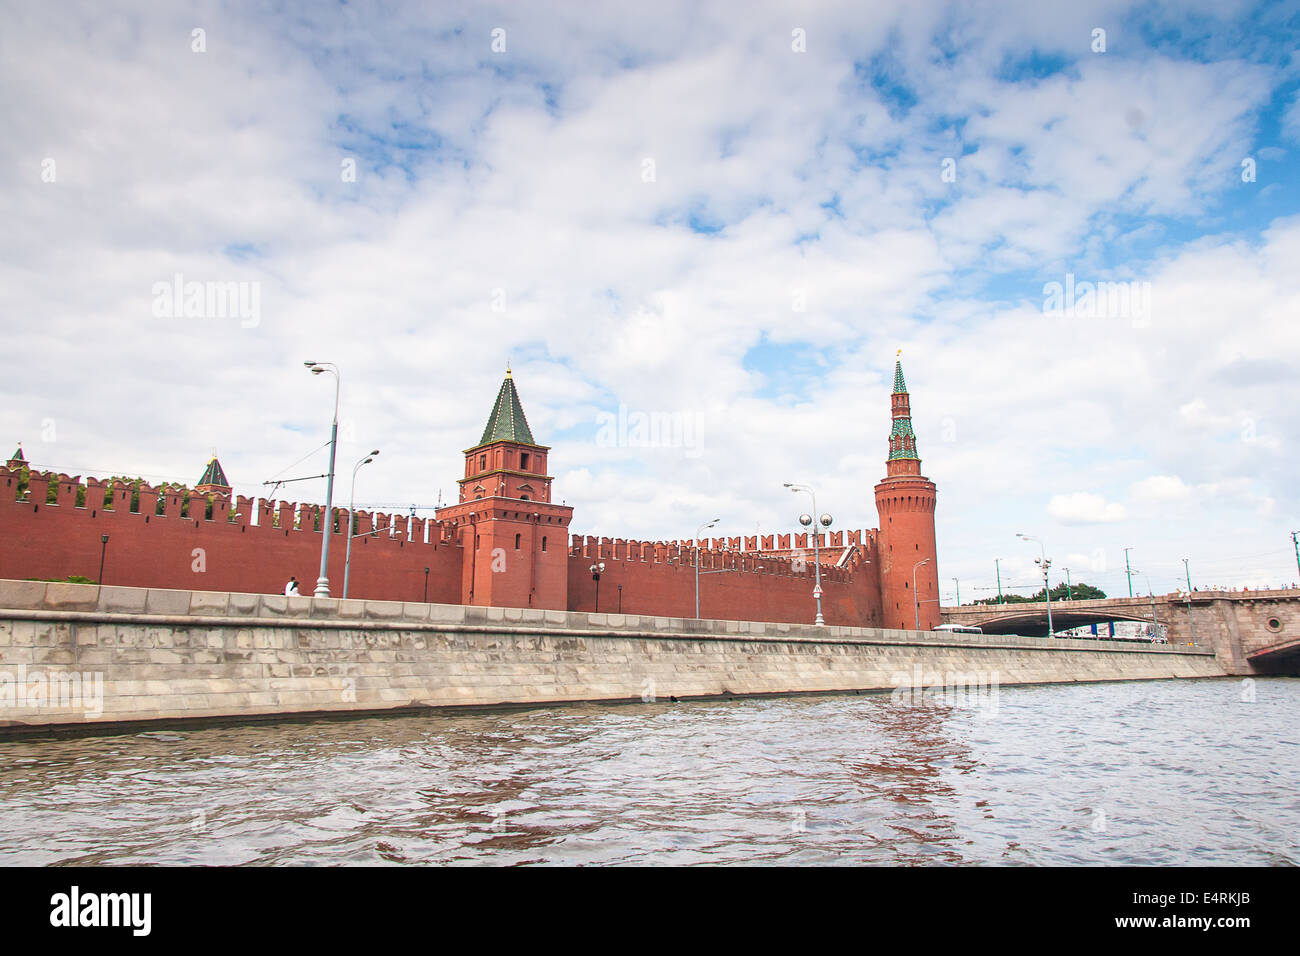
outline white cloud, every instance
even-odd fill
[[[1066,495],[1054,495],[1048,505],[1048,514],[1067,525],[1110,523],[1124,520],[1126,513],[1122,505],[1106,502],[1104,498],[1098,495],[1080,492]]]

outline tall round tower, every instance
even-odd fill
[[[884,627],[928,630],[940,624],[937,559],[934,517],[937,486],[922,475],[910,413],[910,402],[901,366],[898,361],[891,401],[892,419],[886,477],[874,487],[880,526],[878,546]]]

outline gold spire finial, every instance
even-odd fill
[[[511,379],[512,373],[509,359],[507,363],[506,377]]]

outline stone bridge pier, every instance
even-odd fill
[[[1170,644],[1192,644],[1213,649],[1226,672],[1233,675],[1272,674],[1300,675],[1300,589],[1260,591],[1202,591],[1142,597],[1052,602],[1053,627],[1058,630],[1087,624],[1122,621],[1158,622],[1167,626]],[[969,605],[941,608],[943,623],[977,626],[987,633],[1047,635],[1046,604],[1039,604]]]

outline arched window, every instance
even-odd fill
[[[530,500],[529,495],[525,494],[521,495],[521,500],[526,500],[524,501]]]

